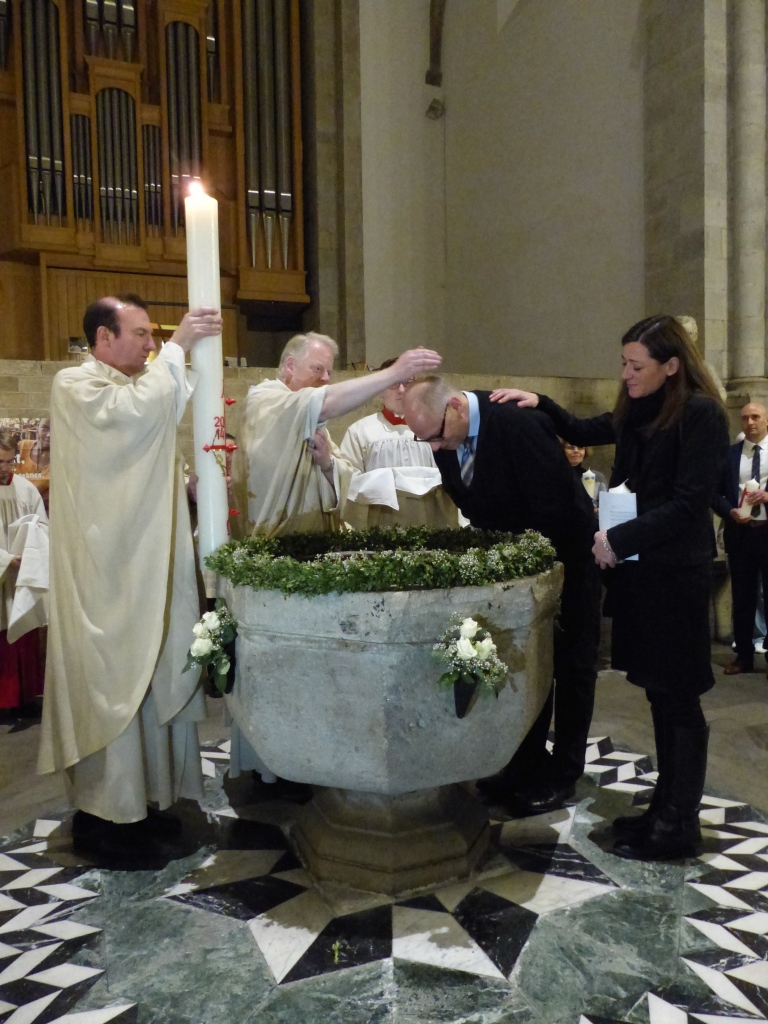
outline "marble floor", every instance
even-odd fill
[[[699,860],[669,864],[630,863],[612,856],[609,820],[649,798],[655,778],[650,756],[625,741],[634,690],[603,672],[598,690],[595,725],[611,720],[618,734],[595,732],[575,800],[562,811],[517,820],[492,806],[492,846],[472,880],[401,900],[312,883],[286,839],[299,805],[246,776],[231,781],[227,776],[228,746],[220,716],[207,725],[203,754],[206,800],[181,804],[186,845],[175,855],[130,871],[106,870],[73,853],[65,795],[22,768],[27,785],[8,768],[15,749],[17,772],[36,742],[37,727],[21,723],[0,728],[0,820],[9,834],[0,843],[0,1024],[129,1024],[536,1024],[704,1024],[768,1020],[768,824],[763,732],[768,691],[764,675],[744,680],[707,713],[735,723],[742,702],[753,709],[734,760],[749,761],[757,778],[749,800],[727,787],[726,753],[700,810],[707,848]],[[637,723],[631,738],[645,735]]]

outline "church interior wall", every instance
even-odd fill
[[[623,331],[645,313],[643,169],[643,8],[641,0],[560,0],[555,4],[524,0],[515,5],[475,0],[446,6],[443,52],[443,82],[445,102],[445,220],[447,255],[445,352],[449,370],[491,368],[502,373],[599,377],[615,374],[618,366],[618,341]]]
[[[365,322],[366,357],[372,367],[406,348],[421,345],[445,350],[445,217],[444,158],[445,120],[428,118],[425,112],[440,91],[424,83],[429,60],[429,0],[409,0],[395,4],[383,4],[377,0],[360,0],[361,105]],[[445,353],[450,364],[454,353]]]
[[[580,416],[594,415],[612,407],[616,396],[616,380],[554,377],[550,376],[528,377],[518,376],[464,374],[448,376],[457,387],[489,391],[497,387],[518,387],[547,394]],[[19,418],[36,418],[49,416],[50,391],[54,374],[72,363],[67,362],[0,359],[0,410],[3,416]],[[227,430],[237,438],[240,414],[244,406],[248,388],[267,378],[275,378],[275,368],[259,367],[236,368],[227,366],[224,370],[225,394],[237,402],[227,410]],[[329,429],[336,443],[340,443],[348,426],[355,420],[378,410],[381,401],[374,400],[357,410],[330,422]],[[194,465],[191,406],[188,406],[179,429],[179,441],[185,460]],[[610,469],[612,449],[596,449],[592,462],[593,468],[605,472]],[[358,376],[360,372],[342,371],[334,374],[334,380],[343,380]]]

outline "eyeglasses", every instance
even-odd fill
[[[415,440],[425,443],[432,443],[444,440],[444,432],[448,405],[446,405],[439,432],[434,436],[427,438],[423,438],[415,437]]]
[[[414,381],[413,377],[401,382],[391,385],[384,390],[390,390],[397,391],[401,388],[406,389],[412,385]]]

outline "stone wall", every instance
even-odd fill
[[[510,377],[499,375],[465,375],[449,377],[455,384],[467,389],[491,390],[497,387],[516,387],[548,394],[577,415],[589,416],[610,408],[615,400],[616,381],[584,378],[542,377]],[[72,364],[40,361],[0,360],[0,417],[43,417],[49,415],[50,388],[56,371]],[[275,378],[275,368],[227,368],[225,372],[225,393],[238,401],[227,412],[228,430],[237,437],[240,411],[249,387],[266,378]],[[330,429],[335,441],[340,442],[348,425],[355,420],[379,408],[379,403],[374,401],[346,416],[331,422]],[[181,446],[187,460],[192,462],[192,428],[191,407],[187,408],[179,432]],[[610,469],[612,449],[597,449],[590,461],[592,467],[606,473]],[[359,374],[349,372],[335,374],[334,380],[349,379]]]
[[[644,104],[645,138],[645,237],[646,305],[649,312],[663,311],[694,316],[700,326],[704,355],[724,381],[729,375],[727,327],[728,319],[728,273],[727,114],[726,99],[727,69],[725,0],[691,0],[683,5],[673,0],[646,0],[646,20]]]

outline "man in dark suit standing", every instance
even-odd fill
[[[733,605],[733,624],[736,659],[724,668],[725,675],[734,675],[754,671],[753,635],[757,602],[758,580],[762,579],[763,593],[768,596],[768,519],[766,515],[768,466],[768,413],[761,403],[749,403],[740,410],[744,441],[731,445],[719,493],[711,506],[724,521],[724,542],[730,570]],[[755,481],[751,490],[745,490],[748,481]]]
[[[555,683],[543,710],[512,760],[491,787],[501,797],[532,811],[555,809],[574,793],[576,780],[582,775],[594,700],[599,616],[599,576],[591,553],[595,524],[591,500],[569,466],[549,417],[535,411],[518,409],[517,404],[491,404],[488,392],[457,391],[441,376],[429,376],[411,385],[404,400],[404,417],[417,438],[430,443],[445,490],[474,528],[518,532],[531,528],[550,538],[566,570],[559,619],[555,631],[554,666]],[[554,704],[555,740],[552,757],[547,754],[546,742]]]

